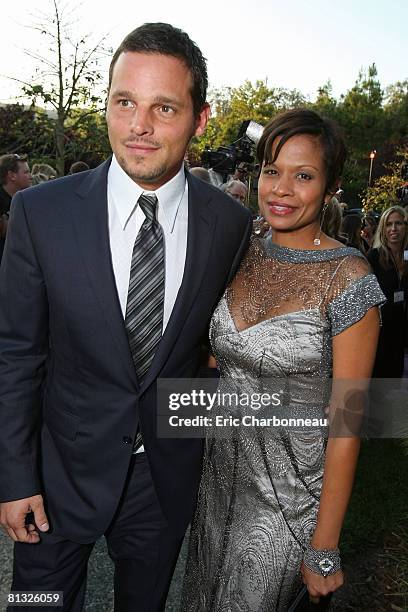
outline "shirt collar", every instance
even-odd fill
[[[186,179],[183,162],[178,173],[169,181],[155,191],[147,191],[142,188],[128,176],[119,164],[114,154],[108,173],[108,189],[113,200],[118,215],[120,220],[121,227],[124,229],[136,207],[138,199],[142,193],[151,194],[155,194],[158,199],[158,213],[160,217],[160,222],[164,221],[167,225],[170,232],[173,231],[178,212],[186,187]]]

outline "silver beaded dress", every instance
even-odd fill
[[[301,584],[299,571],[304,549],[315,528],[322,482],[327,432],[322,429],[295,434],[284,429],[267,436],[264,429],[254,426],[252,432],[238,428],[220,436],[208,427],[197,511],[192,526],[181,607],[183,612],[262,612],[285,611]],[[220,372],[220,387],[239,381],[239,385],[252,393],[270,379],[291,380],[291,407],[307,416],[324,417],[327,400],[310,382],[330,379],[332,369],[332,338],[362,318],[368,309],[383,302],[384,297],[366,260],[357,249],[346,247],[324,250],[296,250],[274,245],[270,238],[254,237],[237,275],[216,308],[210,326],[210,339]]]

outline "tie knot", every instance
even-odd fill
[[[153,222],[157,219],[155,219],[156,208],[158,200],[155,195],[150,195],[142,194],[139,198],[138,203],[148,221]]]

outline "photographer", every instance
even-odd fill
[[[228,183],[232,180],[237,180],[244,184],[250,192],[250,176],[251,172],[254,168],[253,164],[255,159],[253,147],[256,145],[263,131],[263,127],[250,119],[242,122],[235,140],[227,146],[221,146],[214,150],[208,149],[204,150],[201,156],[201,160],[204,167],[209,169],[211,180],[213,184],[219,187],[223,184]]]

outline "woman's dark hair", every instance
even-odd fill
[[[349,214],[344,217],[342,223],[341,229],[342,233],[346,235],[348,240],[348,245],[359,249],[363,251],[363,246],[361,237],[362,221],[361,217],[359,215]]]
[[[187,66],[191,73],[193,84],[191,93],[193,102],[194,113],[197,117],[206,101],[208,81],[206,61],[199,48],[189,37],[185,32],[166,23],[146,23],[129,33],[116,50],[112,58],[109,70],[109,81],[108,90],[110,89],[114,67],[120,55],[125,52],[134,52],[166,55],[178,58]]]
[[[278,156],[283,145],[293,136],[306,134],[316,138],[321,142],[326,170],[326,193],[334,193],[338,187],[337,182],[342,174],[347,152],[343,135],[337,123],[329,119],[322,117],[314,111],[300,108],[287,111],[278,115],[267,124],[258,143],[257,156],[260,163],[274,163]],[[272,156],[273,145],[277,137],[281,138]]]

